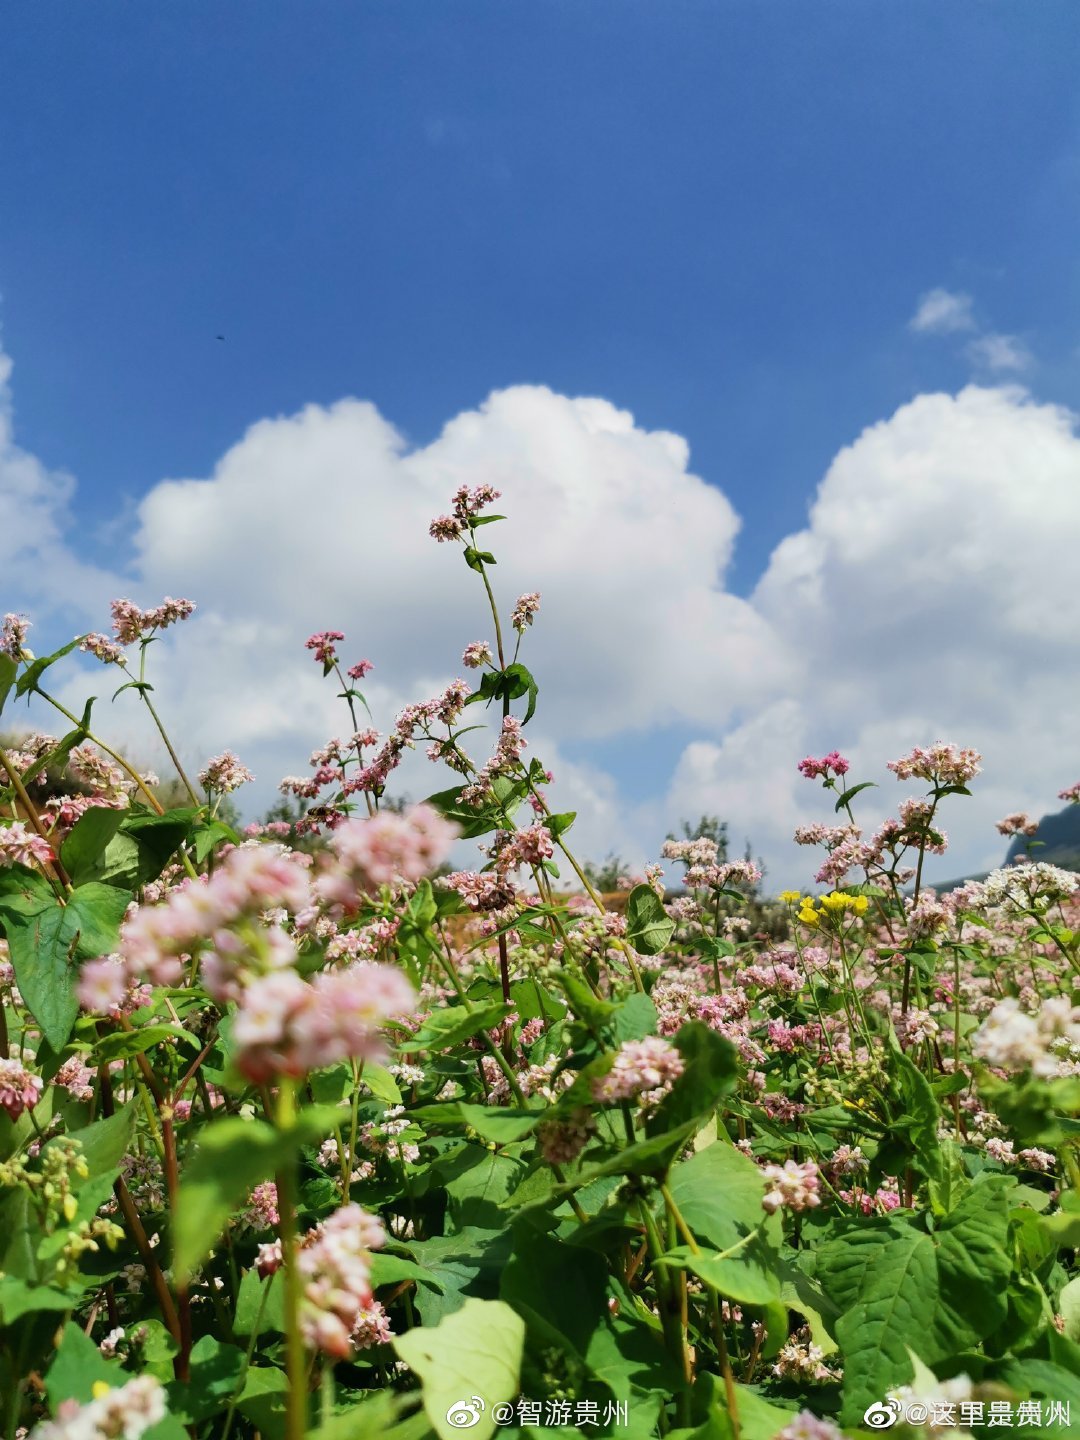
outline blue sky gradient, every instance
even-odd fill
[[[203,474],[255,418],[354,393],[367,398],[419,443],[494,388],[522,381],[611,398],[644,424],[685,434],[697,472],[722,486],[746,521],[730,583],[748,590],[778,539],[802,523],[808,498],[836,449],[920,390],[958,386],[969,371],[956,349],[904,331],[917,294],[938,285],[970,292],[993,328],[1022,334],[1037,354],[1040,394],[1070,403],[1076,395],[1080,151],[1075,61],[1080,21],[1075,4],[1044,0],[1037,8],[983,3],[608,3],[267,3],[186,1],[149,6],[29,5],[7,11],[0,60],[0,286],[5,347],[16,359],[20,443],[80,477],[79,512],[89,520],[116,514],[164,475]]]
[[[984,748],[988,778],[941,870],[981,869],[1000,853],[994,819],[1024,804],[1043,814],[1080,761],[1072,722],[1080,617],[1073,574],[1080,513],[1080,249],[1080,9],[1074,1],[584,0],[178,0],[107,5],[41,2],[7,7],[0,44],[0,347],[17,365],[9,388],[0,378],[0,609],[32,610],[39,650],[104,620],[107,596],[126,590],[144,604],[188,592],[201,606],[165,681],[194,766],[229,744],[258,770],[257,806],[338,720],[309,673],[302,628],[339,627],[376,660],[380,726],[423,685],[445,684],[478,620],[461,573],[424,538],[428,486],[443,509],[444,477],[509,479],[499,591],[544,590],[543,622],[528,642],[543,681],[542,740],[581,795],[584,852],[649,856],[678,816],[716,809],[764,850],[778,881],[806,875],[791,830],[822,810],[793,767],[803,753],[847,747],[870,779],[890,756],[941,737]],[[370,401],[413,450],[384,464],[381,428],[347,405],[246,433],[257,422],[352,397]],[[949,292],[955,325],[912,328],[921,296]],[[13,512],[27,473],[22,451],[41,463],[34,523]],[[724,493],[742,522],[685,474],[681,449],[650,432],[686,437],[692,471]],[[449,421],[516,385],[495,404],[444,436]],[[214,484],[178,490],[161,481],[216,474]],[[636,419],[573,400],[598,395]]]

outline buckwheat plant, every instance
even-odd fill
[[[0,1418],[6,1440],[182,1440],[331,1440],[340,1433],[421,1440],[459,1428],[530,1433],[838,1440],[938,1405],[1038,1434],[1071,1434],[1080,1356],[1080,904],[1075,873],[1038,858],[1037,826],[1019,809],[996,826],[1029,847],[1017,862],[940,894],[926,880],[928,859],[947,853],[946,816],[979,779],[975,750],[925,737],[886,767],[904,789],[891,816],[867,827],[856,813],[868,785],[838,750],[797,763],[830,807],[794,838],[816,856],[802,888],[768,896],[760,866],[702,832],[666,842],[639,882],[600,895],[570,840],[576,813],[552,805],[553,776],[532,739],[540,685],[526,663],[531,632],[545,621],[538,591],[500,603],[490,534],[496,490],[463,486],[432,525],[433,563],[457,552],[477,578],[478,622],[461,640],[461,677],[394,716],[372,714],[360,686],[373,668],[335,628],[298,638],[341,701],[341,727],[282,780],[278,818],[230,825],[253,774],[231,749],[200,756],[168,732],[148,675],[151,645],[169,628],[198,643],[191,601],[112,602],[111,627],[37,658],[29,616],[4,615],[0,645],[0,1067]],[[54,696],[50,671],[76,652],[111,670],[151,715],[170,769],[166,785],[100,736],[90,701],[78,715]],[[393,788],[402,759],[419,745],[433,764],[432,795],[410,804]],[[59,736],[14,729],[20,698],[66,722]]]

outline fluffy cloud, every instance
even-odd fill
[[[968,347],[968,356],[974,364],[995,372],[1018,371],[1028,368],[1033,362],[1033,357],[1025,345],[1015,336],[997,333],[987,333],[971,341]]]
[[[909,321],[909,328],[916,333],[945,334],[972,330],[976,327],[972,314],[972,301],[971,296],[936,287],[920,297],[915,313]]]
[[[102,603],[109,593],[108,576],[85,563],[67,545],[64,535],[71,522],[70,507],[76,481],[64,472],[52,471],[16,444],[11,379],[14,364],[0,348],[0,518],[0,571],[6,591],[21,607],[33,606],[64,615],[73,623],[93,606]]]
[[[1070,564],[1080,523],[1080,448],[1072,415],[1014,388],[969,387],[956,395],[921,395],[839,452],[819,486],[805,529],[781,542],[751,598],[736,598],[723,587],[740,522],[722,493],[692,473],[684,439],[646,430],[605,400],[563,397],[541,387],[514,387],[451,421],[432,444],[414,449],[371,405],[352,399],[255,424],[207,477],[158,483],[141,503],[131,569],[124,579],[79,569],[63,538],[71,481],[48,474],[4,433],[0,482],[21,516],[33,516],[33,540],[4,554],[19,603],[35,603],[34,582],[70,607],[90,596],[103,608],[78,624],[100,626],[109,590],[153,604],[165,593],[192,595],[200,613],[153,652],[158,696],[194,765],[228,744],[260,774],[260,801],[329,734],[343,731],[339,702],[302,645],[308,632],[332,626],[348,633],[347,658],[376,661],[365,691],[381,726],[407,701],[434,693],[458,673],[464,644],[491,635],[481,588],[456,547],[435,545],[426,529],[458,484],[493,483],[509,520],[487,531],[500,560],[493,577],[504,608],[523,590],[542,591],[542,613],[523,650],[543,689],[531,744],[563,779],[558,804],[579,807],[580,850],[645,858],[679,816],[715,811],[729,820],[736,843],[749,835],[778,883],[807,878],[807,858],[789,845],[794,823],[829,813],[826,798],[794,771],[801,754],[841,747],[864,777],[882,780],[867,809],[892,807],[901,789],[883,769],[886,758],[941,736],[981,748],[988,762],[973,801],[957,802],[948,821],[955,847],[937,873],[983,867],[1001,855],[993,820],[1019,805],[1043,811],[1080,764],[1071,716],[1080,639],[1080,604]],[[680,754],[654,752],[643,774],[582,763],[580,740],[616,740],[615,753],[666,729],[694,737]],[[417,755],[400,776],[414,796],[443,783]],[[128,743],[146,744],[134,704],[114,715]],[[64,695],[74,702],[89,681],[70,679]]]
[[[136,565],[148,592],[190,590],[218,624],[271,622],[273,630],[259,647],[258,668],[294,663],[307,632],[328,626],[341,629],[376,662],[378,676],[395,690],[453,678],[464,642],[489,634],[482,589],[455,546],[438,547],[427,535],[428,524],[458,485],[489,482],[502,492],[509,523],[486,532],[500,560],[492,578],[507,608],[523,589],[543,592],[543,620],[527,637],[528,658],[542,684],[550,678],[547,706],[565,732],[593,738],[678,720],[721,722],[733,703],[775,682],[783,664],[773,636],[752,607],[722,589],[739,521],[724,496],[688,470],[688,446],[679,436],[639,429],[630,415],[599,399],[568,399],[538,386],[496,392],[479,410],[457,416],[430,446],[413,450],[369,404],[351,401],[257,424],[222,460],[211,480],[170,482],[155,487],[141,506]],[[248,668],[249,648],[238,639],[225,665]],[[227,689],[245,695],[240,676]]]
[[[884,761],[921,741],[944,738],[978,747],[987,760],[973,800],[955,802],[947,822],[958,844],[936,873],[983,867],[1001,856],[992,822],[1015,802],[1042,812],[1080,764],[1074,719],[1076,667],[1080,657],[1080,599],[1071,570],[1080,520],[1080,446],[1069,411],[1033,401],[1023,390],[968,387],[957,395],[922,395],[839,453],[818,489],[806,529],[782,541],[752,597],[755,607],[787,640],[800,662],[787,702],[754,715],[718,743],[698,745],[684,755],[676,783],[707,798],[747,827],[788,876],[795,862],[783,843],[791,822],[791,791],[781,782],[756,814],[742,779],[749,767],[771,776],[784,751],[841,749],[855,757],[860,778],[881,779],[873,806],[893,805],[898,787],[882,770]],[[804,782],[800,804],[823,818],[823,798]]]

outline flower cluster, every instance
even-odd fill
[[[370,1277],[370,1252],[386,1243],[382,1222],[353,1203],[338,1209],[302,1237],[296,1258],[303,1289],[300,1319],[302,1333],[308,1347],[339,1359],[348,1359],[355,1351],[390,1338],[383,1310],[373,1298]],[[261,1247],[257,1264],[261,1275],[274,1274],[283,1261],[280,1240]]]
[[[277,1076],[299,1077],[348,1059],[382,1061],[387,1054],[380,1027],[387,1021],[413,1013],[417,995],[402,972],[389,965],[361,962],[345,968],[320,972],[309,981],[290,968],[254,978],[241,992],[233,1030],[238,1070],[254,1083],[263,1083]]]
[[[166,1396],[161,1382],[150,1374],[129,1379],[123,1386],[113,1388],[103,1381],[94,1382],[92,1400],[84,1404],[68,1399],[60,1400],[54,1420],[41,1422],[31,1433],[30,1440],[140,1440],[141,1435],[166,1417]]]
[[[530,626],[539,610],[540,598],[539,592],[529,592],[519,597],[513,609],[511,616],[511,623],[514,630],[521,634]]]
[[[807,757],[800,761],[797,768],[805,778],[825,778],[838,777],[847,773],[850,767],[850,762],[835,750],[822,758]]]
[[[55,858],[50,843],[20,821],[12,821],[0,829],[0,868],[9,867],[14,864],[29,865],[33,863],[48,864]]]
[[[363,895],[372,893],[380,887],[415,883],[435,869],[445,860],[458,833],[458,828],[427,804],[419,804],[402,815],[386,810],[368,818],[347,821],[335,828],[331,842],[334,863],[326,868],[315,881],[315,891],[325,903],[351,910],[357,908]]]
[[[795,1212],[817,1207],[821,1204],[820,1185],[820,1171],[812,1160],[801,1164],[789,1158],[783,1165],[768,1164],[763,1167],[763,1173],[770,1187],[762,1198],[762,1206],[770,1215],[782,1208]]]
[[[611,1070],[594,1080],[592,1087],[594,1098],[603,1103],[639,1099],[646,1107],[655,1104],[671,1087],[683,1072],[684,1062],[681,1055],[670,1042],[659,1037],[651,1036],[643,1039],[626,1041],[616,1053]]]
[[[26,638],[30,623],[26,616],[9,612],[4,615],[0,628],[0,654],[5,654],[17,662],[22,659]]]
[[[971,1042],[974,1053],[991,1065],[1007,1071],[1031,1070],[1035,1076],[1050,1077],[1063,1073],[1063,1061],[1080,1054],[1080,1007],[1075,1007],[1067,997],[1048,998],[1035,1015],[1024,1013],[1018,1000],[1009,996],[994,1007]]]
[[[928,747],[916,746],[909,754],[887,763],[887,768],[893,771],[900,780],[919,778],[939,787],[955,786],[964,787],[980,772],[982,756],[975,750],[939,741]]]
[[[996,822],[996,829],[1001,835],[1008,836],[1022,835],[1030,837],[1037,833],[1040,824],[1025,812],[1013,812]]]
[[[33,1110],[40,1098],[45,1084],[41,1078],[25,1068],[21,1062],[14,1059],[0,1058],[0,1109],[5,1110],[12,1121],[17,1120],[24,1111]]]
[[[191,600],[166,597],[160,605],[149,610],[142,610],[129,599],[117,599],[110,602],[115,640],[125,646],[134,643],[189,617],[197,608]]]
[[[440,543],[459,539],[478,514],[500,497],[500,492],[486,483],[472,488],[462,485],[455,493],[452,500],[452,515],[441,516],[432,521],[429,527],[429,534]]]
[[[199,775],[199,782],[207,790],[220,794],[231,793],[243,784],[254,780],[254,776],[250,770],[240,762],[232,751],[227,750],[211,759]]]

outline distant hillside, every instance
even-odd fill
[[[1052,863],[1062,868],[1080,871],[1080,805],[1070,804],[1056,814],[1045,816],[1040,820],[1038,831],[1029,840],[1021,836],[1014,837],[1006,856],[1006,864],[1024,856],[1027,843],[1038,842],[1030,852],[1030,859]]]
[[[1036,834],[1030,837],[1018,836],[1013,838],[1002,864],[1008,864],[1026,857],[1033,861],[1045,861],[1061,868],[1080,872],[1080,805],[1070,804],[1056,814],[1044,816],[1040,821]],[[941,895],[969,882],[985,880],[988,871],[943,882],[936,882],[933,888]],[[1029,854],[1027,846],[1033,846]]]

